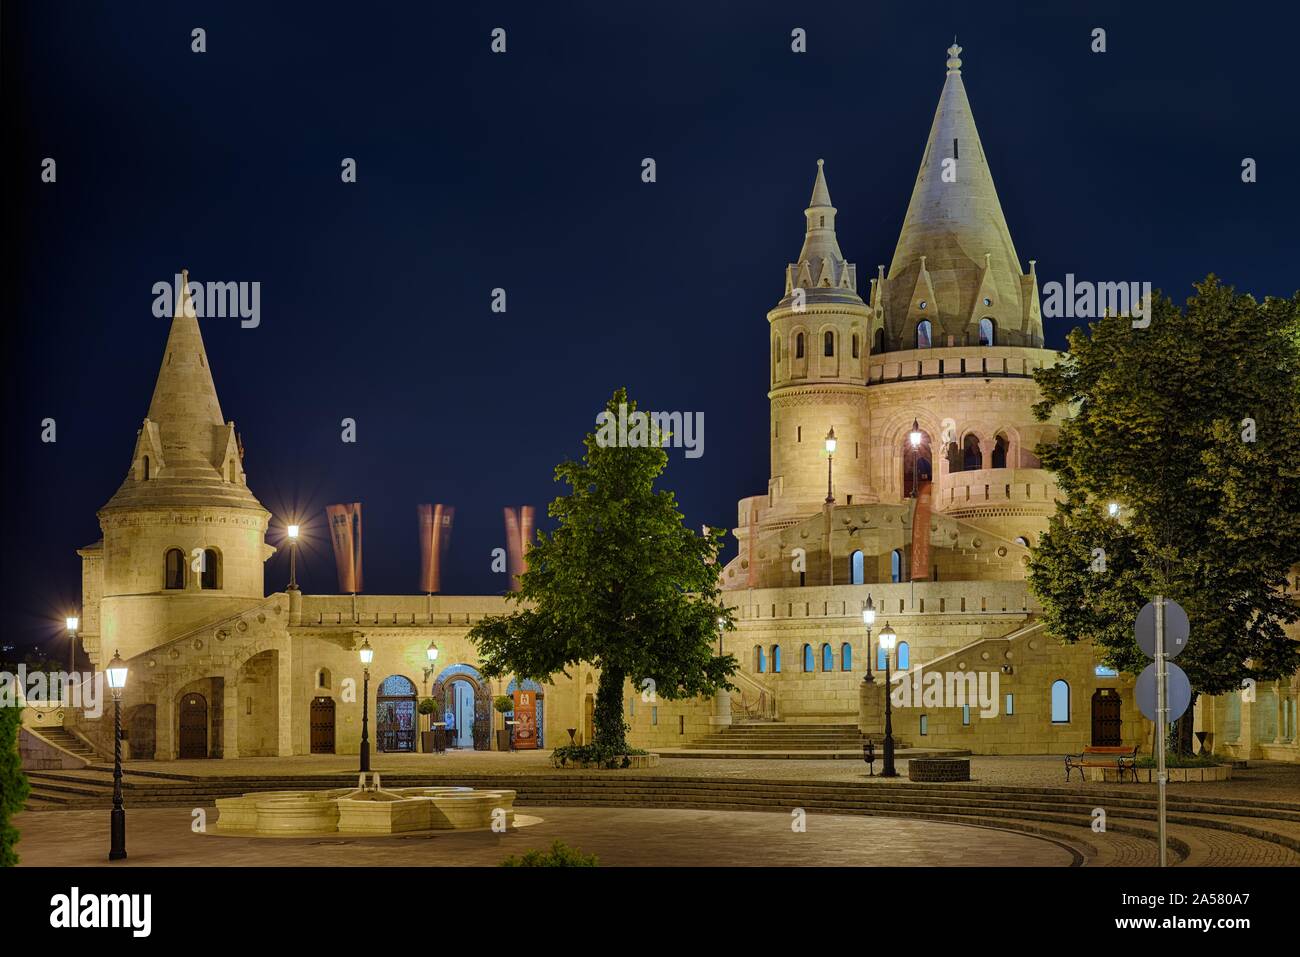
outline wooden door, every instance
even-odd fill
[[[1121,701],[1116,689],[1097,689],[1092,696],[1091,705],[1092,724],[1091,741],[1092,746],[1108,746],[1113,747],[1122,745],[1121,724]]]
[[[179,755],[180,759],[204,758],[208,757],[208,705],[204,695],[191,693],[183,696],[180,707],[179,736]]]
[[[310,718],[311,737],[310,742],[312,754],[335,754],[335,703],[332,697],[317,697],[312,700]]]

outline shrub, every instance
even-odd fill
[[[597,743],[582,745],[571,745],[555,748],[552,753],[552,766],[562,767],[571,762],[578,764],[594,764],[607,769],[618,769],[630,767],[630,755],[643,755],[649,753],[643,749],[631,748],[610,749]]]
[[[584,855],[580,850],[570,847],[560,840],[556,840],[549,851],[545,852],[534,849],[527,852],[521,857],[509,857],[500,865],[506,867],[598,867],[598,858],[594,855]]]
[[[440,714],[441,710],[437,701],[431,697],[426,697],[420,701],[417,707],[418,712],[423,715]]]
[[[10,824],[10,817],[21,810],[29,793],[29,783],[21,768],[21,761],[18,748],[18,733],[21,709],[0,707],[0,867],[10,867],[17,864],[18,858],[15,849],[19,839],[19,831]]]
[[[509,695],[501,694],[494,699],[494,709],[500,713],[504,714],[514,711],[514,705],[513,698]]]
[[[1193,755],[1184,755],[1171,750],[1166,753],[1166,768],[1201,768],[1218,766],[1227,762],[1210,755],[1203,754]],[[1140,768],[1154,768],[1156,764],[1154,757],[1144,756],[1137,759],[1136,766]]]

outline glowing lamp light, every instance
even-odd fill
[[[910,443],[914,449],[918,449],[924,436],[920,430],[918,421],[915,418],[909,436]]]
[[[300,531],[300,526],[296,524],[291,524],[287,526],[287,536],[291,541],[295,541],[298,539]]]
[[[837,443],[833,427],[832,427],[825,437],[825,449],[828,454],[832,454],[836,451]]]
[[[1108,504],[1108,515],[1113,518],[1118,516],[1120,509],[1120,505],[1114,501]]]
[[[887,622],[885,627],[879,634],[878,639],[880,646],[887,651],[893,650],[897,641],[897,635]]]
[[[129,669],[116,651],[106,671],[107,679],[110,689],[120,692],[125,686]]]
[[[436,661],[439,655],[439,650],[435,642],[431,642],[426,651],[427,658],[432,663]]]
[[[865,626],[870,627],[875,624],[876,616],[876,611],[869,595],[865,606],[862,613],[863,622]]]
[[[75,616],[70,616],[66,618],[66,627],[69,632],[75,632],[79,626],[79,618]]]
[[[359,650],[360,659],[363,665],[369,666],[373,660],[374,650],[369,644],[368,639],[365,639]]]

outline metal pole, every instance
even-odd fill
[[[297,545],[295,540],[290,546],[290,573],[289,590],[297,590],[296,575],[296,555]]]
[[[871,626],[867,626],[867,671],[864,680],[867,683],[874,683],[874,679],[871,671],[872,653],[871,643],[872,631]]]
[[[120,689],[114,689],[114,780],[110,826],[111,841],[110,845],[109,860],[121,860],[127,857],[125,842],[125,819],[122,790],[121,743],[121,728]]]
[[[370,758],[368,728],[368,692],[369,670],[367,667],[364,671],[363,686],[363,700],[362,733],[360,748],[360,772],[365,773],[370,771]]]
[[[889,651],[887,650],[886,660],[885,709],[885,723],[884,754],[882,772],[882,776],[891,778],[897,776],[894,763],[894,742],[892,736],[891,693],[891,679]]]
[[[75,672],[76,668],[75,662],[76,652],[76,641],[77,637],[75,629],[69,631],[70,644],[69,675]]]
[[[834,501],[832,490],[832,477],[833,453],[828,453],[828,482],[826,504],[832,504]]]
[[[1168,706],[1167,691],[1167,669],[1165,647],[1164,597],[1158,594],[1155,599],[1155,624],[1157,699],[1157,726],[1156,730],[1157,746],[1158,800],[1158,865],[1166,868],[1166,784],[1167,780],[1166,761],[1166,735]]]

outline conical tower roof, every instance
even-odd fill
[[[845,260],[838,243],[835,224],[836,208],[832,203],[824,170],[824,160],[818,159],[815,179],[809,206],[805,209],[806,229],[804,241],[797,260],[787,266],[787,289],[783,304],[789,301],[795,288],[804,288],[806,302],[844,302],[861,303],[856,286],[856,267]]]
[[[951,330],[971,321],[992,289],[1004,300],[1020,301],[1023,294],[1020,263],[1008,229],[962,79],[960,49],[955,43],[948,49],[947,74],[888,276],[894,296],[900,291],[907,295],[917,288],[924,257],[928,283],[937,301],[938,316]],[[937,318],[933,305],[928,318]]]
[[[217,505],[262,508],[245,484],[240,451],[233,424],[224,421],[190,291],[187,270],[180,274],[180,288],[164,354],[146,418],[138,434],[132,467],[125,481],[104,509],[153,505]]]

